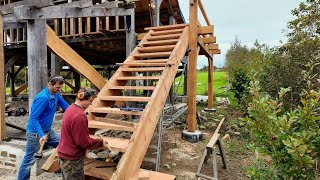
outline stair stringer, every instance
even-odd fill
[[[158,82],[157,86],[152,94],[151,99],[146,106],[138,124],[136,130],[131,137],[129,145],[126,151],[118,164],[116,172],[113,175],[111,179],[116,180],[120,180],[137,179],[139,170],[144,157],[151,140],[158,121],[167,96],[171,87],[178,69],[179,64],[183,58],[188,47],[189,32],[188,28],[190,27],[186,26],[180,37],[178,42],[171,55],[168,62],[173,62],[173,65],[166,67],[162,73],[161,78]]]

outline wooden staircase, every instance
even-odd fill
[[[124,153],[117,167],[117,170],[111,174],[99,175],[100,178],[111,179],[130,179],[133,177],[139,178],[140,167],[151,140],[167,96],[174,80],[178,67],[186,52],[188,47],[188,33],[189,35],[188,25],[175,25],[146,28],[149,32],[146,35],[123,63],[117,64],[120,66],[113,76],[101,90],[91,106],[87,109],[89,122],[89,128],[104,129],[119,131],[128,131],[133,133],[130,139],[125,139],[109,137],[105,137],[109,142],[111,148],[116,149]],[[108,118],[110,114],[139,117],[137,122]],[[130,102],[144,103],[144,109],[121,107],[113,106],[116,104],[123,104]],[[131,81],[151,81],[146,85],[132,85]],[[135,94],[140,90],[147,92],[144,96],[124,95],[125,94]],[[87,171],[84,173],[92,175],[92,172]],[[174,179],[174,176],[168,176],[169,179]],[[126,93],[126,91],[131,91],[131,93]],[[110,171],[101,171],[105,173]]]

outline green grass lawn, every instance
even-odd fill
[[[225,72],[214,72],[213,84],[214,90],[214,95],[216,96],[220,96],[224,97],[227,96],[224,88],[222,87],[225,87],[227,83],[227,73]],[[197,75],[197,87],[196,91],[197,95],[207,95],[208,83],[208,73],[206,72],[198,72]],[[178,94],[183,94],[183,84],[184,78],[182,77],[181,79],[180,86],[178,90]],[[175,86],[178,86],[178,83],[180,79],[180,77],[179,77],[175,79]]]
[[[220,96],[224,97],[227,96],[225,90],[226,89],[222,87],[225,87],[227,83],[227,73],[225,72],[214,72],[213,84],[214,90],[214,96]],[[197,90],[196,88],[197,95],[207,95],[208,83],[208,73],[206,72],[198,72],[197,75]],[[184,77],[181,78],[180,86],[178,90],[178,94],[183,94],[183,85]],[[70,92],[71,88],[64,84],[62,88],[63,93],[64,92]],[[90,82],[88,80],[87,83],[83,80],[81,83],[81,87],[90,86]],[[175,79],[175,92],[180,78],[180,77],[179,77]],[[6,89],[6,94],[10,94],[10,89],[8,86]],[[73,84],[73,82],[69,81],[69,82]],[[21,93],[24,94],[24,93],[25,92]]]

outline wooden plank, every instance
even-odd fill
[[[100,108],[92,108],[91,107],[90,112],[95,113],[103,113],[108,114],[108,113],[112,114],[116,114],[131,115],[142,115],[143,113],[143,111],[127,111],[121,110],[118,108],[102,107],[98,107]]]
[[[28,83],[25,83],[22,85],[14,91],[14,95],[16,96],[20,94],[20,93],[28,88]]]
[[[147,180],[145,179],[154,180],[174,180],[176,177],[173,175],[171,175],[163,173],[153,171],[142,169],[140,169],[139,173],[138,180]]]
[[[129,96],[100,96],[99,99],[105,101],[128,101],[143,102],[148,102],[150,99],[150,97],[145,97]]]
[[[199,45],[201,49],[204,53],[200,55],[204,55],[208,57],[212,57],[212,54],[208,48],[204,43],[202,38],[198,37],[198,45]]]
[[[159,66],[162,67],[160,66],[164,67],[169,65],[173,65],[173,63],[115,63],[120,66],[133,67],[139,67],[141,66],[148,67],[152,66],[150,67],[155,67]]]
[[[59,168],[60,170],[60,166],[58,167],[57,168],[57,163],[55,162],[57,159],[58,154],[57,149],[53,149],[51,154],[42,166],[41,169],[42,169],[48,172],[54,172]],[[58,164],[59,166],[59,163]]]
[[[108,88],[111,90],[154,90],[155,88],[155,86],[113,86]]]
[[[136,58],[162,58],[160,57],[166,58],[170,57],[170,56],[172,52],[156,52],[154,53],[138,53],[134,55],[132,55]]]
[[[213,49],[209,51],[211,52],[209,53],[216,54],[221,54],[221,50],[219,49]]]
[[[212,25],[210,26],[203,26],[199,27],[198,31],[198,35],[208,35],[208,34],[213,36],[214,32],[214,26]]]
[[[96,161],[94,162],[93,162],[84,166],[84,173],[85,175],[101,179],[109,180],[114,172],[115,172],[115,168],[113,167],[99,168],[95,168],[99,166],[104,166],[108,164],[104,161]]]
[[[137,39],[138,41],[142,40],[147,33],[138,33],[137,35]]]
[[[122,68],[120,69],[124,72],[157,72],[162,71],[165,69],[162,67],[148,67],[144,68]]]
[[[106,82],[104,78],[86,61],[69,46],[62,40],[57,37],[51,28],[47,25],[46,27],[47,37],[47,43],[49,47],[53,50],[55,54],[65,61],[70,65],[79,73],[83,75],[90,81],[100,90],[102,89]]]
[[[127,76],[125,77],[118,77],[117,80],[159,80],[161,76],[129,76],[131,77]]]
[[[148,41],[153,41],[164,40],[173,39],[177,39],[179,38],[181,34],[171,34],[167,35],[162,35],[156,36],[152,36],[148,38]]]
[[[62,18],[62,35],[63,37],[66,33],[66,19],[64,18]]]
[[[106,129],[112,130],[125,131],[133,132],[135,129],[136,128],[132,127],[120,125],[109,123],[98,121],[91,120],[89,121],[88,122],[88,128]]]
[[[113,175],[111,179],[125,179],[128,177],[134,177],[139,171],[142,162],[151,140],[159,118],[159,116],[165,103],[168,94],[173,82],[178,69],[178,67],[185,54],[188,47],[188,37],[189,39],[188,31],[189,33],[188,27],[186,27],[180,39],[169,60],[171,62],[175,62],[175,65],[168,67],[163,71],[162,76],[158,83],[157,87],[153,93],[152,92],[151,101],[147,105],[142,116],[140,118],[139,123],[136,130],[133,134],[131,138],[131,142],[128,147],[127,151],[123,155],[117,167],[117,171]]]
[[[220,135],[221,134],[216,133],[215,132],[206,146],[206,148],[211,150],[215,145]]]
[[[23,5],[34,6],[38,8],[54,5],[53,1],[51,0],[22,0],[24,1],[20,1],[0,6],[0,10],[2,14],[3,15],[10,14],[14,12],[14,7]]]
[[[172,39],[174,40],[167,40],[155,41],[147,42],[143,44],[144,47],[151,46],[159,46],[170,45],[174,45],[179,41],[176,39]]]
[[[169,30],[178,29],[182,29],[189,24],[177,24],[175,25],[160,26],[154,27],[148,27],[144,29],[147,31],[152,30],[156,31]]]
[[[110,123],[118,125],[126,126],[135,128],[137,125],[138,124],[134,122],[124,121],[119,120],[115,119],[105,118],[99,117],[95,117],[94,120],[97,121],[103,122]]]
[[[215,43],[216,43],[216,37],[214,36],[210,36],[208,37],[204,37],[202,38],[204,43],[206,44]]]
[[[153,59],[151,60],[136,60],[132,62],[139,63],[167,63],[169,59]]]
[[[90,33],[91,31],[91,18],[89,17],[87,17],[86,24],[86,33]]]
[[[6,92],[5,79],[5,61],[4,54],[3,35],[3,21],[1,13],[0,14],[0,75],[1,73],[0,80],[0,143],[6,136],[6,128],[5,109],[5,96]]]
[[[211,24],[205,10],[201,0],[198,0],[198,4],[201,11],[206,22],[209,27]]]
[[[160,46],[146,47],[142,47],[138,48],[138,51],[141,52],[146,52],[144,53],[151,52],[159,52],[168,51],[172,51],[174,49],[175,45],[169,45],[167,46]]]
[[[220,129],[222,126],[224,122],[225,118],[222,118],[219,124],[214,133],[214,134],[218,134],[220,130]]]
[[[110,30],[109,23],[109,17],[105,17],[106,19],[105,24],[106,22],[106,27],[105,25],[106,30]]]
[[[83,34],[82,23],[82,18],[78,18],[78,31],[79,35],[82,35]]]
[[[219,49],[219,45],[217,44],[208,44],[204,46],[206,47],[210,50],[214,50]]]
[[[170,34],[181,34],[183,31],[183,29],[172,29],[174,30],[169,30],[157,31],[150,33],[152,37],[153,36],[158,36]]]
[[[188,126],[188,131],[193,133],[196,129],[196,87],[197,81],[196,83],[197,71],[197,58],[199,53],[199,49],[197,41],[198,37],[198,1],[190,0],[189,3],[190,3],[189,18],[189,24],[190,22],[189,31],[189,47],[191,51],[189,53],[189,59],[188,64],[189,68],[188,77]]]
[[[36,18],[43,19],[48,19],[69,18],[90,17],[94,17],[117,16],[122,16],[131,15],[131,13],[134,9],[117,8],[107,9],[104,7],[98,6],[94,6],[86,8],[80,9],[77,7],[66,7],[52,6],[41,8],[42,9],[31,8],[28,6],[18,6],[14,8],[14,17],[10,16],[7,17],[7,15],[3,18],[7,21],[31,20]]]
[[[111,137],[103,137],[105,136],[101,137],[107,141],[109,146],[114,150],[118,150],[120,152],[125,152],[128,146],[130,140],[128,139],[117,138]],[[100,137],[98,136],[90,135],[91,138],[99,139]]]

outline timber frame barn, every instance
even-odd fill
[[[10,96],[16,96],[28,88],[29,108],[36,94],[46,87],[49,77],[59,74],[63,71],[68,71],[66,78],[72,73],[73,83],[65,83],[71,88],[73,92],[77,92],[81,85],[81,78],[85,78],[100,91],[92,105],[87,110],[90,129],[109,129],[121,131],[129,131],[133,133],[130,139],[125,139],[106,137],[111,147],[123,153],[117,168],[101,169],[96,169],[92,166],[102,162],[93,162],[85,166],[85,174],[95,178],[106,179],[174,179],[174,176],[156,172],[139,169],[159,119],[161,112],[178,71],[179,65],[183,62],[188,64],[188,70],[185,76],[185,93],[188,97],[188,131],[193,133],[196,129],[196,71],[198,55],[205,55],[208,59],[208,108],[213,109],[213,54],[220,54],[213,27],[208,18],[201,0],[189,0],[189,24],[187,24],[180,8],[178,0],[83,0],[77,1],[67,0],[0,0],[0,33],[0,75],[0,110],[0,140],[6,137],[5,101],[6,97],[6,76],[10,77]],[[120,108],[111,108],[111,106],[121,104],[121,102],[129,103],[140,102],[144,103],[143,109],[138,111],[127,111]],[[107,118],[109,113],[141,117],[138,122],[130,122]],[[16,76],[24,67],[27,71],[27,81],[17,89],[14,84]],[[204,26],[200,24],[197,11],[201,12],[206,22]],[[107,77],[108,81],[101,75],[102,71]],[[135,81],[143,81],[142,86]],[[143,94],[136,94],[142,90]]]

